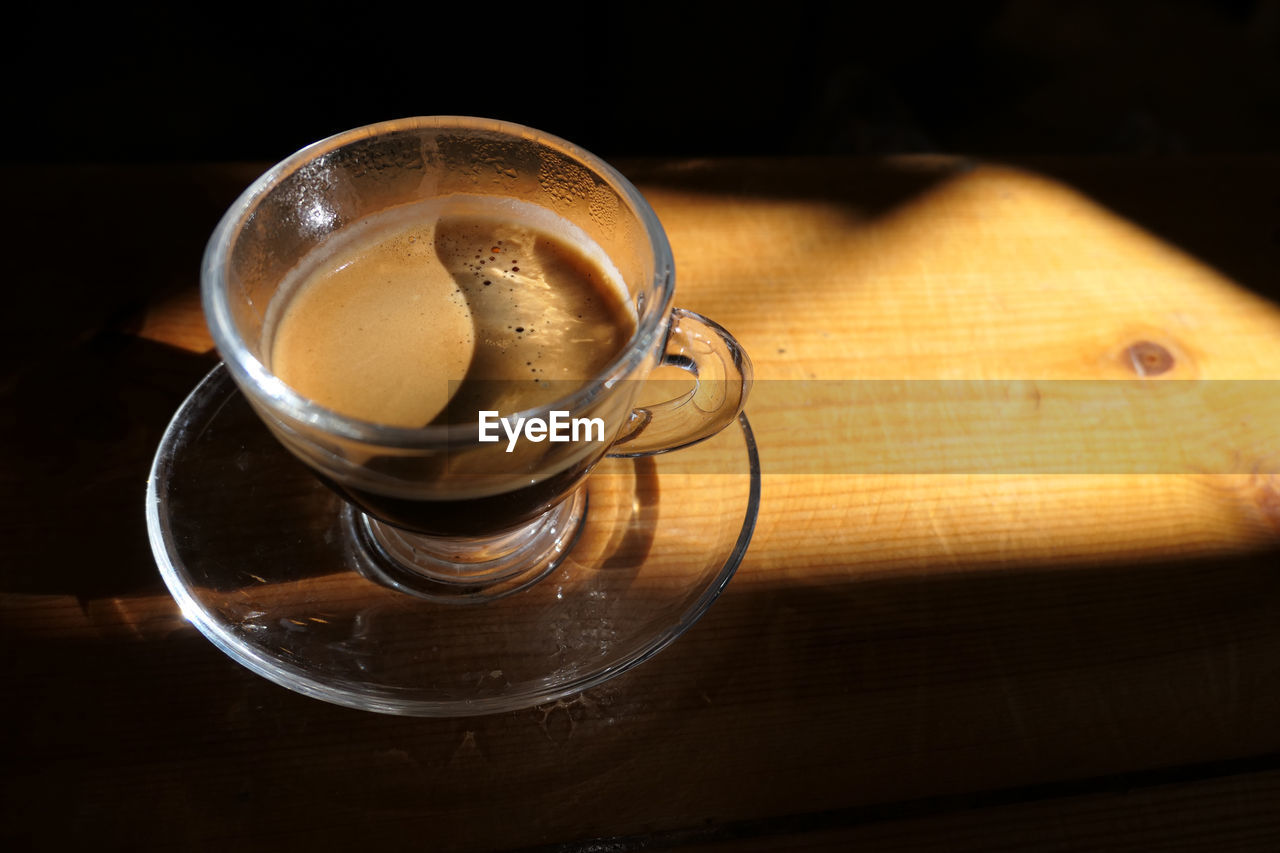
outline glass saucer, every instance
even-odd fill
[[[158,449],[149,480],[146,511],[151,545],[164,580],[186,618],[222,651],[254,672],[305,695],[369,711],[422,716],[463,716],[527,708],[589,689],[646,660],[691,627],[723,590],[745,554],[757,517],[760,493],[759,460],[747,418],[704,443],[657,457],[605,459],[587,480],[587,521],[569,556],[542,580],[508,595],[479,603],[443,602],[399,592],[361,574],[363,555],[356,514],[276,442],[220,365],[201,382],[176,413]]]

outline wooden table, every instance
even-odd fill
[[[60,844],[236,849],[393,845],[432,849],[1258,849],[1280,849],[1280,486],[1273,421],[1215,434],[1196,452],[1221,451],[1201,467],[1114,470],[1096,459],[1063,471],[948,464],[960,447],[948,422],[930,423],[890,394],[849,411],[838,399],[814,402],[800,419],[784,390],[874,380],[1032,380],[1269,380],[1280,374],[1280,160],[979,162],[944,158],[622,163],[665,222],[679,262],[678,302],[730,327],[753,356],[760,385],[749,407],[765,474],[757,534],[735,579],[704,619],[657,658],[587,694],[526,711],[458,719],[399,719],[335,707],[285,691],[231,662],[182,620],[156,574],[142,515],[146,470],[169,415],[215,360],[197,301],[198,254],[217,217],[261,166],[7,167],[11,231],[0,442],[4,496],[0,615],[4,654],[4,770],[0,840],[41,848]],[[911,434],[917,467],[860,467],[842,454],[857,440],[877,449]],[[1135,441],[1165,448],[1169,437],[1148,424]]]

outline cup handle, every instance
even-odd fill
[[[627,458],[652,455],[680,449],[710,438],[736,419],[744,407],[753,379],[753,367],[750,359],[739,343],[719,324],[694,312],[674,307],[661,365],[675,366],[693,375],[697,383],[688,392],[660,403],[634,409],[609,452],[610,456]]]

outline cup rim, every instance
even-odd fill
[[[339,438],[372,445],[405,449],[441,448],[476,442],[477,425],[464,423],[418,427],[397,427],[347,416],[303,396],[279,379],[249,349],[235,331],[224,283],[228,258],[236,233],[258,203],[280,181],[324,155],[358,140],[407,130],[451,129],[494,133],[531,140],[565,154],[607,181],[634,211],[650,240],[658,299],[641,318],[627,344],[607,366],[577,391],[542,405],[510,414],[505,417],[544,417],[552,410],[578,411],[628,377],[650,351],[670,316],[675,284],[674,260],[667,236],[651,206],[628,179],[602,159],[583,148],[554,135],[512,122],[469,116],[417,116],[378,122],[337,133],[305,146],[270,168],[248,186],[222,216],[205,247],[201,268],[202,307],[217,350],[242,390],[255,389],[249,396],[265,400],[273,411]]]

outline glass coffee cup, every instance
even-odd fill
[[[603,161],[563,140],[514,124],[476,118],[434,117],[391,121],[342,133],[301,150],[260,177],[227,212],[208,243],[202,270],[203,303],[213,338],[232,378],[279,441],[357,510],[352,516],[365,574],[404,592],[439,600],[480,601],[518,590],[550,572],[572,547],[588,510],[583,481],[605,455],[641,456],[680,449],[708,438],[738,418],[751,385],[751,362],[735,339],[715,322],[673,306],[674,264],[667,238],[649,205],[628,181]],[[302,393],[274,371],[273,346],[300,286],[298,272],[369,223],[421,214],[441,234],[444,222],[471,221],[481,208],[492,222],[497,211],[556,234],[605,269],[627,318],[623,337],[589,376],[539,378],[540,357],[513,356],[513,367],[486,373],[473,351],[466,370],[440,368],[451,415],[416,424],[378,422],[338,410]],[[659,364],[681,368],[698,379],[693,388],[660,403],[636,407],[636,397]],[[520,280],[478,270],[483,261],[500,262],[500,246],[495,255],[476,258],[466,269],[519,296]],[[548,361],[567,347],[571,327],[539,330]],[[507,395],[518,370],[528,370],[539,397]],[[428,324],[446,316],[454,307],[439,304],[422,312]],[[537,404],[504,409],[503,399],[537,399]],[[470,297],[469,315],[484,313],[477,297]],[[558,280],[549,274],[537,285],[556,289]],[[472,280],[469,293],[490,293]],[[477,324],[473,349],[485,334]]]

